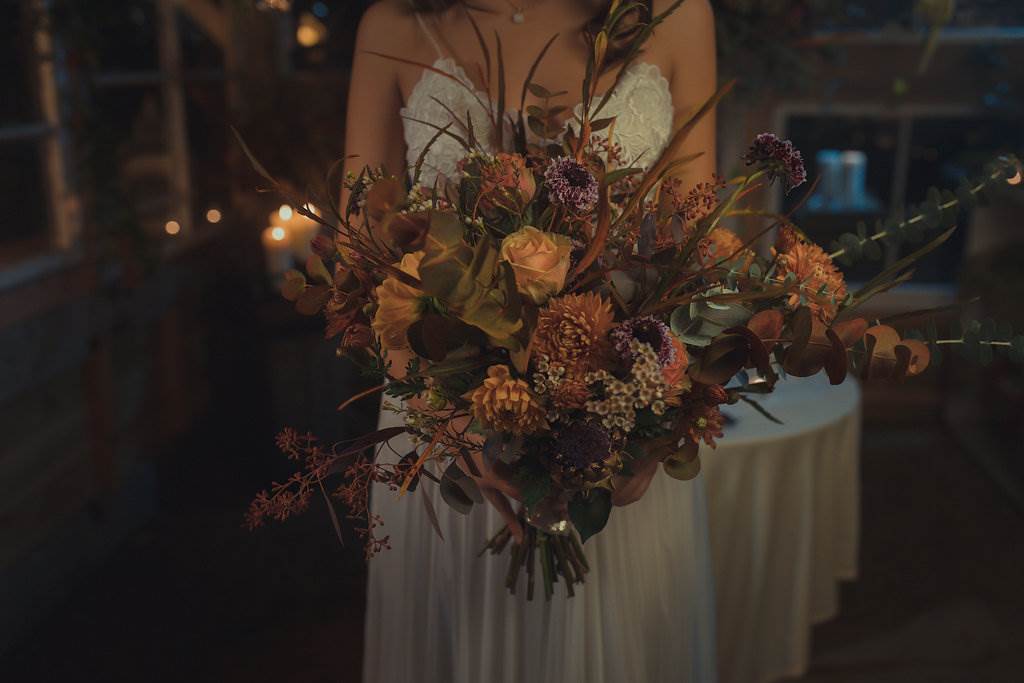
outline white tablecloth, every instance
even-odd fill
[[[744,403],[725,407],[724,412],[735,418],[716,450],[704,449],[702,463],[707,483],[711,543],[717,600],[717,635],[719,683],[766,683],[807,671],[812,626],[838,614],[838,581],[856,579],[859,527],[860,390],[852,379],[837,387],[830,386],[823,373],[811,379],[789,379],[779,383],[774,394],[760,399],[762,405],[785,424],[773,424]]]

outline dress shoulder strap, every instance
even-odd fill
[[[437,37],[432,29],[428,26],[427,22],[424,18],[422,13],[417,12],[415,15],[417,21],[421,29],[433,47],[439,59],[445,58],[445,54]]]

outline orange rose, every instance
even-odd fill
[[[527,226],[506,237],[501,243],[500,258],[512,265],[518,290],[540,306],[550,297],[560,292],[565,285],[570,263],[571,243],[567,236],[543,232],[531,226]]]
[[[372,328],[380,339],[383,348],[389,350],[398,350],[408,348],[407,332],[412,323],[420,318],[423,311],[423,292],[402,282],[394,277],[388,277],[375,290],[378,306],[372,322]],[[401,262],[396,265],[404,272],[418,278],[418,267],[425,253],[421,251],[404,255]]]

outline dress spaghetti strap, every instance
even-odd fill
[[[414,14],[421,29],[434,48],[437,55],[438,59],[442,59],[446,56],[437,37],[427,24],[421,13],[418,12]]]

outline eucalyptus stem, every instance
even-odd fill
[[[942,345],[963,344],[967,342],[963,337],[958,339],[953,339],[937,340],[931,343],[937,345]],[[1005,341],[989,341],[979,340],[978,343],[983,345],[1005,347],[1011,347],[1013,342]]]
[[[920,213],[904,221],[900,222],[899,227],[901,228],[921,222],[925,220],[925,215]],[[861,247],[869,241],[876,241],[884,238],[889,234],[890,230],[883,230],[867,238],[860,241]],[[938,205],[939,209],[943,211],[950,209],[960,204],[960,198],[955,198],[947,202]],[[980,183],[969,190],[972,196],[977,194],[986,187],[986,183]],[[847,249],[841,248],[828,255],[833,260],[845,254]],[[1003,175],[1000,171],[989,176],[991,180],[995,180],[999,178]]]

